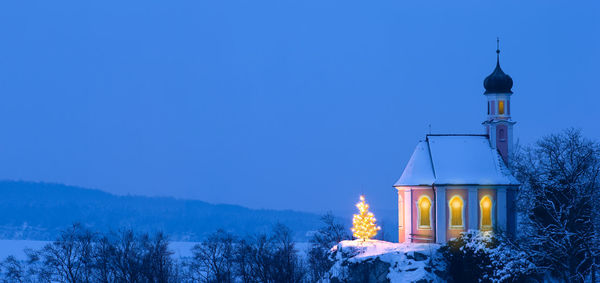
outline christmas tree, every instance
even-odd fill
[[[360,239],[364,241],[374,237],[381,228],[378,226],[376,226],[376,220],[373,214],[368,211],[369,205],[365,203],[365,199],[364,196],[360,196],[360,202],[355,205],[359,209],[359,214],[354,214],[352,231],[354,237]]]

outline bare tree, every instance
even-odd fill
[[[94,281],[99,282],[108,283],[117,282],[116,275],[116,267],[114,263],[115,255],[115,247],[108,237],[104,236],[99,239],[95,245],[94,250],[93,256],[94,260],[94,267],[95,271],[94,276]]]
[[[350,239],[350,236],[343,224],[337,222],[335,216],[330,212],[320,217],[323,225],[319,230],[314,233],[310,240],[311,247],[308,253],[308,265],[310,269],[310,274],[312,281],[316,281],[322,278],[327,271],[331,268],[333,262],[329,260],[329,250],[340,241]]]
[[[158,232],[151,237],[147,234],[143,234],[139,239],[142,250],[142,272],[147,281],[145,282],[169,282],[171,274],[173,273],[173,261],[171,258],[172,253],[168,248],[169,240],[162,232]]]
[[[237,246],[234,252],[234,267],[235,273],[243,283],[248,283],[255,282],[253,274],[253,265],[255,256],[253,247],[251,242],[247,239],[241,239],[237,244]]]
[[[63,282],[91,282],[92,278],[92,244],[95,236],[88,230],[84,228],[79,224],[74,224],[72,227],[62,232],[59,239],[47,245],[42,249],[41,254],[45,264],[52,269],[56,280]]]
[[[598,219],[593,218],[597,216],[599,197],[600,147],[597,143],[584,138],[578,130],[569,129],[559,134],[544,137],[534,146],[524,150],[517,156],[514,168],[517,177],[523,184],[519,199],[523,223],[523,236],[530,250],[538,260],[537,264],[548,269],[567,282],[582,282],[590,275],[598,255],[597,229]]]
[[[26,282],[26,278],[25,269],[22,263],[15,258],[15,257],[11,255],[6,258],[0,265],[2,267],[3,279],[4,282],[17,282],[21,283]]]
[[[200,280],[203,282],[234,282],[234,244],[235,240],[233,236],[220,228],[218,231],[212,234],[204,241],[200,244],[195,246],[192,251],[193,253],[193,260],[191,267],[196,280]]]
[[[287,282],[291,283],[300,282],[303,280],[305,271],[301,260],[298,255],[292,235],[292,231],[286,226],[278,222],[273,228],[272,241],[274,248],[273,256],[271,260],[272,276],[274,282]]]
[[[114,247],[114,253],[112,257],[112,264],[114,267],[116,281],[121,282],[142,282],[141,278],[142,252],[137,238],[135,234],[132,230],[123,230],[118,235],[113,245]]]

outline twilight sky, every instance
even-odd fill
[[[600,6],[598,1],[373,1],[257,1],[4,1],[0,3],[0,178],[62,183],[100,189],[117,194],[156,195],[198,199],[210,202],[238,204],[254,208],[292,209],[318,212],[350,210],[363,192],[373,207],[394,209],[397,197],[392,185],[399,177],[418,140],[424,138],[430,124],[433,133],[481,133],[486,107],[482,83],[495,65],[496,35],[501,37],[501,66],[514,80],[512,108],[516,136],[522,145],[570,126],[582,128],[586,136],[600,140],[599,118]]]

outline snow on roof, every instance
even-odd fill
[[[420,141],[417,146],[404,170],[404,172],[396,184],[429,185],[433,184],[435,180],[428,143],[425,141]]]
[[[399,180],[393,186],[440,185],[460,184],[497,185],[519,185],[518,181],[514,178],[504,163],[497,150],[491,147],[487,136],[477,135],[428,135],[426,140],[419,143]]]

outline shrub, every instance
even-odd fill
[[[489,232],[468,231],[456,239],[451,240],[441,249],[443,254],[447,261],[449,280],[455,282],[523,282],[531,278],[538,276],[538,270],[531,260],[529,255],[515,245],[507,238],[500,234],[493,235]]]

